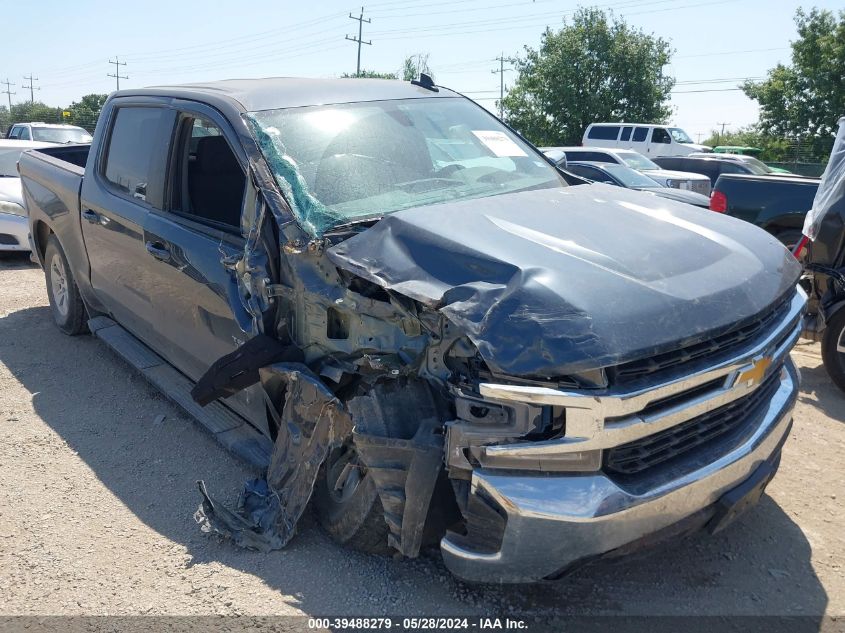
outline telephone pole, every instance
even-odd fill
[[[9,110],[11,114],[12,105],[11,100],[11,95],[17,94],[15,92],[11,92],[10,89],[11,86],[17,85],[9,82],[8,77],[6,80],[0,83],[5,84],[6,90],[1,92],[4,94],[7,94],[8,98]]]
[[[499,115],[500,119],[503,119],[503,109],[504,87],[504,72],[514,70],[511,68],[505,68],[504,64],[506,60],[502,51],[500,57],[494,59],[500,62],[500,66],[498,70],[495,69],[491,70],[491,73],[500,75],[500,88],[499,111]]]
[[[724,135],[725,129],[726,126],[732,124],[729,122],[717,122],[717,125],[721,125],[721,133],[719,137],[719,141],[721,144],[721,140]]]
[[[355,17],[350,12],[349,18],[359,22],[359,29],[357,38],[346,35],[345,39],[358,43],[357,52],[357,62],[356,77],[360,77],[361,67],[361,44],[371,45],[372,41],[362,41],[362,27],[364,22],[371,23],[371,19],[367,18],[368,19],[363,18],[364,10],[363,5],[359,17]]]
[[[116,56],[114,61],[109,60],[109,64],[115,64],[115,70],[114,74],[107,74],[108,77],[114,77],[116,80],[116,89],[120,90],[119,84],[120,78],[127,79],[130,77],[120,75],[119,70],[119,66],[125,66],[128,64],[125,62],[120,62],[118,56]]]
[[[29,80],[29,86],[23,85],[22,86],[23,89],[29,89],[31,94],[30,103],[34,103],[34,90],[40,90],[40,87],[34,87],[34,82],[39,80],[37,77],[32,76],[32,72],[29,77],[25,76],[23,78]]]

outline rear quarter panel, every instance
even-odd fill
[[[79,198],[85,169],[33,149],[22,154],[19,164],[24,202],[28,212],[30,231],[35,247],[34,253],[43,267],[43,255],[49,233],[54,233],[65,253],[81,292],[89,303],[97,304],[88,282],[89,272],[88,259],[81,232]]]

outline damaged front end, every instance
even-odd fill
[[[369,551],[416,557],[425,545],[440,543],[447,566],[462,578],[481,581],[528,581],[554,577],[571,565],[618,549],[711,507],[722,494],[779,451],[788,430],[798,380],[787,354],[797,336],[804,299],[794,290],[799,267],[760,230],[743,225],[721,234],[724,218],[690,213],[685,206],[664,200],[656,211],[639,193],[609,188],[536,186],[504,194],[406,208],[371,220],[345,223],[315,197],[273,128],[247,115],[251,184],[243,215],[244,257],[225,263],[237,278],[241,299],[251,317],[251,340],[213,366],[194,391],[201,403],[260,382],[274,451],[265,477],[247,483],[234,513],[215,501],[200,483],[203,503],[196,516],[203,529],[225,535],[241,546],[266,551],[286,546],[311,499],[324,528],[338,541]],[[404,196],[453,180],[443,177],[403,182]],[[407,128],[408,113],[401,110],[391,120]],[[497,136],[497,151],[515,152]],[[500,188],[510,181],[482,176]]]

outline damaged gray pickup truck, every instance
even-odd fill
[[[339,542],[366,551],[417,556],[422,548],[438,543],[445,563],[456,576],[479,582],[522,582],[557,578],[574,566],[698,528],[718,531],[758,498],[776,470],[789,429],[799,380],[788,353],[799,336],[806,295],[796,286],[801,268],[787,250],[767,233],[745,222],[646,194],[578,180],[554,168],[538,151],[477,104],[422,77],[420,81],[265,79],[117,91],[104,106],[92,144],[27,152],[19,162],[35,255],[44,267],[54,321],[67,334],[95,333],[210,430],[216,439],[261,469],[261,477],[247,483],[236,510],[223,507],[202,485],[201,525],[244,546],[267,551],[285,546],[310,501],[326,531]]]

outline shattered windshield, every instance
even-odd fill
[[[317,236],[337,225],[379,217],[403,209],[461,199],[479,198],[523,190],[566,186],[554,167],[485,111],[464,98],[421,98],[261,111],[248,114],[253,133],[278,182],[304,229]]]

